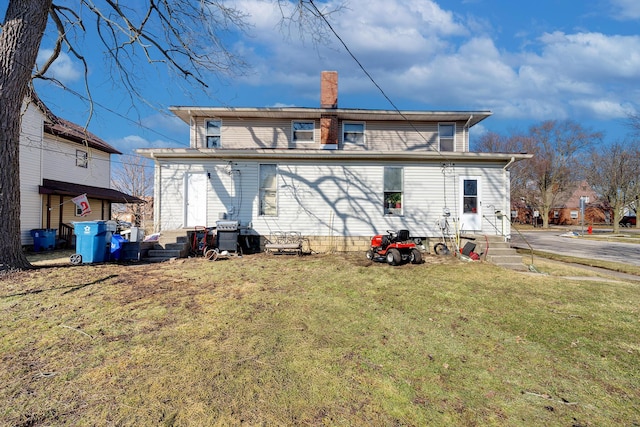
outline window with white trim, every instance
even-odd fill
[[[264,216],[277,216],[277,164],[260,164],[259,167],[260,181],[259,186],[259,215]]]
[[[403,167],[384,167],[384,193],[383,197],[384,203],[383,211],[385,215],[402,215],[403,203]]]
[[[219,148],[221,140],[221,120],[205,120],[206,136],[206,148]]]
[[[80,150],[76,150],[76,166],[84,168],[88,168],[88,154],[86,151]]]
[[[292,139],[294,143],[314,143],[315,127],[315,121],[292,121]]]
[[[365,128],[365,124],[363,123],[343,122],[343,142],[346,144],[351,144],[364,145],[365,139],[364,134]]]
[[[442,123],[438,125],[439,151],[455,151],[455,124],[446,124]]]

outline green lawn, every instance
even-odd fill
[[[176,426],[249,425],[359,425],[404,426],[500,425],[567,426],[640,425],[640,283],[567,279],[561,275],[575,275],[575,271],[554,266],[550,274],[515,273],[484,263],[464,263],[455,259],[427,256],[424,264],[393,267],[364,260],[364,255],[284,256],[258,254],[214,262],[198,259],[151,265],[99,265],[52,267],[0,277],[0,384],[0,425],[23,426],[68,425]]]

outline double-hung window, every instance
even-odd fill
[[[221,140],[221,120],[205,120],[206,136],[206,148],[219,148]]]
[[[259,164],[260,171],[259,204],[259,215],[264,216],[277,216],[277,164]]]
[[[315,125],[315,121],[292,121],[292,139],[294,143],[314,143]]]
[[[384,167],[384,204],[383,211],[385,215],[402,215],[403,189],[403,167]]]
[[[346,144],[351,144],[364,145],[365,140],[364,135],[365,127],[364,123],[343,122],[343,142]]]
[[[80,150],[76,150],[76,166],[84,168],[88,168],[88,154],[86,151]]]
[[[439,148],[440,151],[455,151],[455,124],[451,123],[451,124],[438,124]]]

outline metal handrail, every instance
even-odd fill
[[[533,249],[531,245],[530,245],[528,241],[520,231],[517,228],[511,220],[511,228],[515,230],[527,245],[529,247],[531,255],[531,266],[535,265],[534,264],[534,258]]]

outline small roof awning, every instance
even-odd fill
[[[39,193],[44,194],[70,196],[74,197],[86,193],[88,198],[110,201],[116,203],[145,203],[145,200],[129,195],[113,189],[78,184],[45,179],[43,179],[43,184],[39,188]]]

